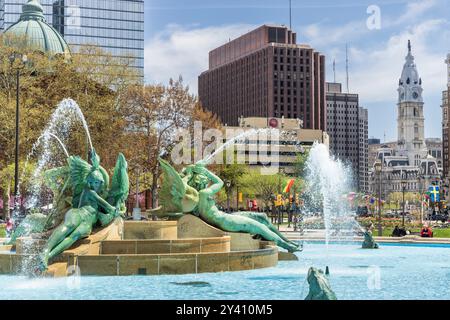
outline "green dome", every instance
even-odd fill
[[[30,0],[22,6],[22,12],[19,21],[9,27],[5,32],[5,36],[10,35],[18,39],[24,39],[26,45],[36,50],[52,54],[52,55],[61,54],[67,57],[70,55],[70,50],[66,42],[58,31],[57,31],[46,22],[43,12],[43,8],[37,0]],[[14,45],[14,42],[9,44]]]

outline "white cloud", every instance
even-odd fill
[[[299,39],[305,39],[307,43],[315,48],[319,48],[335,44],[341,44],[358,39],[370,32],[366,25],[366,20],[362,20],[358,21],[353,21],[341,26],[331,25],[326,25],[323,21],[305,26],[299,28],[301,37]]]
[[[334,24],[326,19],[306,26],[297,27],[299,42],[306,43],[325,54],[327,59],[327,81],[333,80],[332,62],[335,57],[337,66],[337,81],[345,83],[345,43],[349,43],[350,69],[350,91],[358,93],[362,104],[369,107],[371,127],[378,126],[388,131],[388,136],[395,136],[397,94],[396,90],[407,50],[407,39],[411,40],[419,72],[423,80],[425,105],[425,109],[433,113],[427,117],[427,131],[433,126],[440,126],[440,115],[439,100],[446,81],[446,71],[443,60],[449,50],[450,36],[450,21],[436,18],[442,15],[443,11],[440,0],[426,0],[408,3],[403,12],[396,16],[385,15],[382,5],[382,30],[369,30],[366,25],[367,16],[363,10],[360,19],[340,25]],[[193,93],[197,93],[197,79],[200,73],[208,69],[208,51],[225,43],[230,39],[234,39],[258,26],[243,24],[204,27],[192,26],[169,25],[146,43],[145,53],[146,81],[150,83],[166,83],[170,77],[175,78],[181,74]],[[432,15],[425,15],[433,9]]]
[[[189,85],[191,92],[196,94],[198,85],[198,77],[200,73],[208,69],[208,55],[209,51],[225,43],[230,39],[233,39],[255,28],[255,26],[242,24],[229,25],[199,28],[192,27],[188,28],[177,25],[170,25],[150,39],[146,45],[145,50],[145,74],[147,83],[167,83],[170,78],[178,78],[179,74],[183,76],[185,83]]]
[[[421,16],[427,11],[432,8],[436,6],[437,2],[434,0],[423,0],[421,1],[408,3],[405,13],[395,20],[394,24],[397,25],[413,21]]]
[[[445,54],[445,38],[448,42],[448,33],[442,32],[448,27],[448,23],[444,20],[429,20],[421,23],[413,28],[391,36],[384,44],[379,44],[376,49],[372,48],[360,48],[356,47],[350,50],[350,59],[352,63],[351,74],[352,91],[358,92],[363,100],[373,102],[378,102],[389,101],[397,95],[395,91],[407,51],[407,40],[411,40],[416,63],[420,76],[423,78],[425,94],[439,94],[445,84],[446,70],[443,62]],[[438,44],[444,44],[443,48]]]

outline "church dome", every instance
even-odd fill
[[[22,6],[22,13],[19,20],[5,31],[6,40],[5,38],[6,45],[17,46],[17,41],[21,42],[24,41],[26,46],[38,51],[40,51],[54,55],[60,54],[69,57],[70,53],[69,46],[59,32],[56,30],[46,22],[41,4],[36,0],[28,0],[28,2]],[[8,35],[12,36],[12,40],[8,36]]]

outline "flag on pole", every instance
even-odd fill
[[[290,179],[287,183],[283,190],[283,193],[289,193],[295,181],[295,179]]]
[[[431,185],[433,186],[429,186],[428,192],[430,193],[430,198],[432,202],[438,202],[440,201],[439,186],[437,186]]]

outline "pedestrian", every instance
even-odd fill
[[[6,227],[6,234],[8,238],[9,238],[13,228],[13,222],[11,218],[7,218]]]

